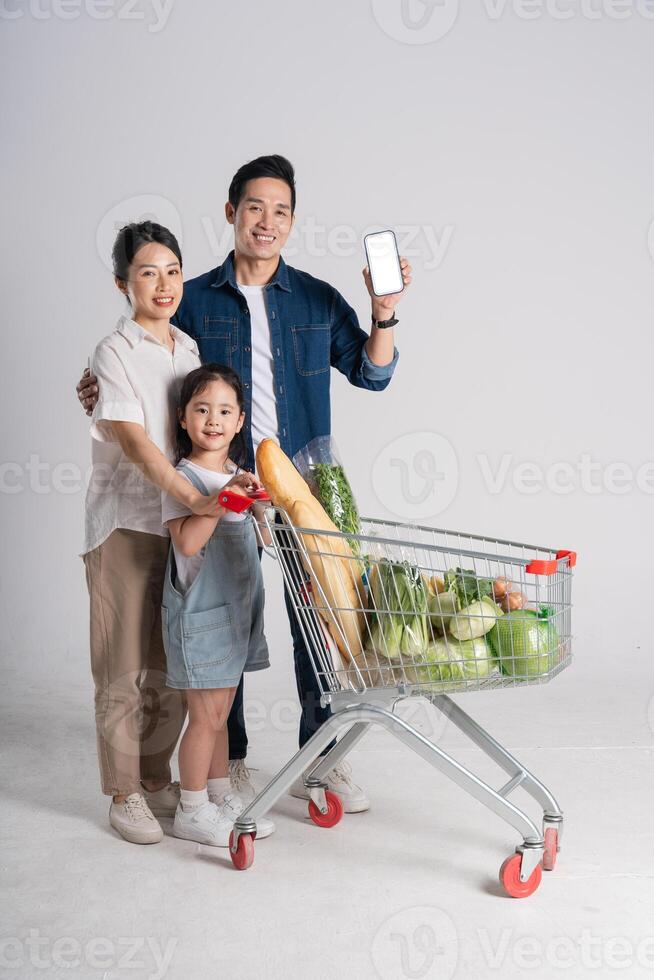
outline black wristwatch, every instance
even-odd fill
[[[400,321],[393,314],[390,319],[385,320],[381,321],[380,320],[376,320],[372,316],[372,325],[380,329],[386,329],[394,326]]]

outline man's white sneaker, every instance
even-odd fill
[[[229,772],[231,788],[234,795],[238,796],[246,805],[250,804],[257,794],[257,792],[251,781],[251,773],[246,764],[244,759],[229,760]]]
[[[149,791],[143,787],[143,795],[153,815],[157,817],[174,817],[180,800],[180,787],[179,782],[172,782],[158,791]]]
[[[180,803],[175,814],[173,829],[174,836],[212,846],[227,847],[233,823],[232,819],[222,813],[222,809],[211,802],[207,802],[196,808],[185,811]]]
[[[221,799],[214,794],[209,794],[210,801],[218,806],[226,817],[230,819],[232,824],[241,814],[246,808],[247,804],[236,795],[228,794]],[[256,836],[258,840],[268,837],[275,831],[275,826],[273,821],[266,817],[261,817],[256,820],[257,830]]]
[[[343,804],[344,812],[349,813],[362,812],[369,809],[370,803],[363,789],[351,779],[352,769],[348,762],[342,761],[329,772],[326,779],[327,788],[339,796]],[[294,797],[307,800],[310,798],[309,791],[305,788],[303,777],[299,777],[292,785],[288,793]]]
[[[109,817],[111,826],[127,841],[138,844],[148,844],[160,842],[163,837],[163,830],[151,811],[143,796],[137,792],[127,796],[123,803],[111,802]]]

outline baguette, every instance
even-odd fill
[[[362,638],[365,626],[364,615],[356,610],[365,607],[365,589],[361,575],[361,565],[355,558],[346,537],[341,534],[292,462],[272,439],[265,439],[259,445],[256,458],[258,474],[276,507],[283,508],[287,513],[294,527],[336,532],[336,536],[304,533],[301,537],[309,559],[309,567],[305,568],[312,582],[315,603],[341,653],[348,658],[350,649],[355,655],[363,649]]]

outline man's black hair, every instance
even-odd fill
[[[251,180],[263,177],[268,177],[285,181],[291,190],[291,213],[295,212],[296,197],[294,169],[291,162],[281,155],[274,154],[259,157],[241,166],[232,179],[229,189],[229,201],[236,210],[244,195],[247,182]]]

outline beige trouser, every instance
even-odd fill
[[[169,538],[118,528],[98,547],[84,556],[87,583],[90,597],[90,630],[91,664],[95,688],[95,710],[98,754],[103,793],[113,795],[141,792],[141,780],[170,782],[170,761],[183,725],[186,709],[183,692],[165,687],[166,661],[163,645],[160,608],[169,542]]]

